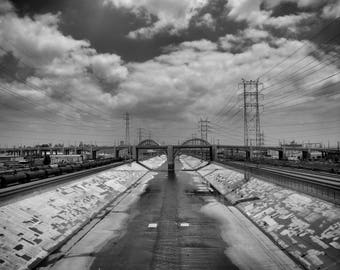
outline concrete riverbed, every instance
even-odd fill
[[[167,173],[165,163],[153,178],[143,180],[125,196],[113,205],[109,206],[109,212],[105,215],[98,217],[96,224],[89,229],[85,228],[84,232],[59,251],[62,255],[60,259],[50,258],[44,269],[173,269],[298,269],[294,262],[287,256],[235,208],[227,204],[221,196],[209,188],[206,182],[195,172],[177,171],[173,173]],[[177,161],[176,168],[181,168],[181,164]]]

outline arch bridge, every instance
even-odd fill
[[[150,139],[144,139],[146,140],[141,140],[143,141],[139,142],[138,146],[160,146],[160,144],[154,140]]]
[[[183,142],[182,145],[183,146],[191,145],[192,146],[202,145],[205,146],[210,146],[210,143],[207,141],[203,139],[199,138],[191,138],[193,139],[189,139]]]
[[[152,140],[147,141],[147,140],[143,141],[138,145],[136,147],[136,161],[139,162],[139,155],[141,151],[150,150],[160,150],[166,153],[167,155],[168,166],[168,170],[173,171],[175,167],[174,166],[174,161],[176,156],[180,154],[184,151],[198,152],[198,151],[202,152],[206,152],[209,156],[211,161],[213,161],[215,156],[216,150],[214,146],[210,144],[206,141],[200,138],[193,138],[186,141],[180,145],[161,145]]]

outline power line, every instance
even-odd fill
[[[261,126],[268,127],[280,127],[295,126],[302,127],[300,126],[311,125],[320,124],[331,123],[340,122],[340,120],[336,120],[332,121],[325,121],[309,122],[296,123],[286,124],[270,125],[263,125]]]
[[[33,90],[38,92],[41,93],[45,93],[46,90],[34,84],[26,82],[25,80],[19,79],[10,74],[4,73],[3,74],[3,75],[16,81],[18,81],[28,88],[29,90]],[[31,99],[16,92],[17,91],[10,90],[13,94],[26,100],[29,99],[31,100],[31,104],[35,105],[34,106],[38,105],[46,108],[49,109],[49,107],[45,104],[39,103],[34,100]],[[67,106],[78,111],[84,111],[84,109],[82,109],[76,106],[71,104],[67,104],[63,103],[64,106]],[[86,111],[86,113],[90,113],[95,116],[98,117],[98,115],[94,114],[89,111]],[[4,69],[0,63],[0,71],[3,71]],[[101,119],[101,121],[111,121],[106,119],[105,119]],[[75,98],[69,94],[67,95],[73,99]],[[99,111],[100,115],[103,115],[103,113]],[[2,85],[3,87],[7,87],[3,84]],[[88,104],[83,103],[83,104],[88,105]],[[67,96],[66,92],[65,95]]]
[[[306,75],[302,77],[301,75],[315,67],[320,65],[324,63],[323,62],[319,62],[318,64],[300,73],[299,72],[295,72],[295,74],[287,79],[282,80],[269,86],[264,88],[264,90],[269,89],[271,89],[272,90],[266,92],[269,93],[280,90],[305,78],[321,70],[330,67],[326,65],[325,65],[318,69],[314,70],[313,70]],[[271,88],[272,86],[276,86],[274,85],[281,85],[281,87],[272,89]],[[289,83],[283,86],[280,84],[284,82],[288,82]],[[334,60],[330,62],[333,63],[334,63],[339,60],[337,59],[332,59]]]
[[[39,139],[29,138],[29,139],[26,137],[14,135],[0,135],[0,138],[9,138],[24,139],[28,141],[34,142],[33,141],[37,142],[41,142],[42,140],[50,142],[52,141],[57,142],[61,142],[59,139],[59,141],[55,139],[51,138],[51,136],[47,137],[43,137],[39,136]],[[97,143],[112,143],[112,140],[104,141],[98,141],[96,140]],[[84,141],[83,139],[82,141]]]
[[[231,108],[231,106],[225,113],[223,113],[225,108],[226,109],[229,104],[233,100],[234,96],[232,93],[237,92],[238,88],[236,86],[231,93],[228,100],[226,101],[224,106],[222,106],[222,107],[218,112],[213,120],[216,121],[217,121],[222,117],[220,116],[224,116],[222,115],[225,114],[227,115]]]
[[[266,107],[270,109],[265,111],[268,112],[274,111],[272,110],[279,107],[276,106],[281,105],[282,105],[288,102],[290,102],[294,100],[297,101],[297,99],[295,98],[302,97],[303,97],[303,95],[295,94],[295,95],[290,97],[288,100],[284,100],[279,103],[273,104],[269,106]],[[309,92],[309,94],[311,94],[315,92],[323,90],[336,85],[340,83],[340,81],[333,83],[314,90]],[[306,101],[294,104],[289,106],[285,106],[284,108],[286,109],[287,108],[293,107],[300,104],[305,103],[310,101],[308,100]],[[269,103],[265,103],[265,105],[267,105],[274,102],[267,102]],[[292,99],[293,98],[295,99]]]
[[[10,75],[10,76],[16,80],[20,80],[22,82],[26,85],[30,85],[37,89],[39,89],[44,92],[46,90],[42,88],[34,84],[33,84],[21,79],[19,79]],[[90,108],[94,109],[96,111],[101,115],[104,114],[105,116],[106,112],[97,109],[99,108],[96,107],[93,107],[93,106],[87,103],[81,102],[79,100],[77,101],[85,105]],[[36,68],[29,65],[20,59],[17,60],[20,62],[20,63],[28,68],[32,69],[36,69]],[[9,53],[11,53],[1,46],[0,45],[0,50],[1,50],[8,54]],[[68,94],[67,92],[63,94],[74,99],[74,95],[73,97],[69,92]],[[45,80],[52,84],[54,83],[50,80],[45,78]],[[0,64],[0,66],[2,66],[2,69],[9,70],[4,66]],[[16,49],[15,46],[11,45],[12,47]],[[69,106],[71,106],[70,104]],[[79,109],[78,107],[77,109]],[[108,119],[107,121],[109,121]]]
[[[17,93],[10,88],[6,86],[4,86],[0,84],[0,90],[4,91],[12,96],[18,97],[21,98],[20,100],[28,104],[35,106],[40,106],[45,107],[48,105],[43,105],[35,103],[30,99],[17,94]],[[50,122],[55,122],[53,123],[60,124],[54,120],[47,117],[45,116],[47,115],[42,115],[38,117],[45,120],[46,120]],[[17,106],[16,111],[20,111],[25,112],[31,114],[32,112],[33,111],[26,110],[20,107],[18,107]],[[59,114],[61,117],[62,115],[65,120],[72,121],[72,122],[76,119],[72,118],[69,118],[69,116]],[[4,105],[2,106],[7,106],[9,104],[5,103],[1,103]],[[82,126],[85,126],[92,127],[85,124],[82,124]]]
[[[98,134],[94,134],[92,135],[88,133],[78,133],[70,132],[66,133],[60,132],[58,131],[57,133],[53,131],[44,131],[43,134],[47,134],[62,135],[68,135],[85,136],[98,136]],[[41,132],[39,131],[31,130],[33,131],[21,129],[20,130],[10,129],[6,128],[6,132],[9,131],[14,131],[14,132],[18,131],[22,132],[27,133],[41,134]],[[112,135],[106,135],[102,134],[99,136],[108,137],[112,137]]]
[[[20,126],[21,128],[23,124],[27,124],[32,125],[39,126],[46,129],[46,125],[50,125],[58,128],[62,126],[69,127],[71,127],[78,130],[88,131],[89,130],[94,130],[102,132],[111,132],[112,134],[112,128],[108,129],[105,129],[99,128],[95,126],[76,126],[71,124],[61,123],[56,124],[47,122],[42,123],[42,122],[27,121],[9,120],[1,120],[3,124],[4,123],[15,124],[20,124]]]
[[[279,63],[274,65],[269,69],[265,72],[261,74],[263,75],[258,76],[258,78],[262,78],[265,75],[269,73],[276,68],[281,65],[303,48],[308,44],[305,42],[303,42],[303,45],[298,48],[291,53],[291,54],[286,57],[280,62]],[[339,20],[339,17],[338,17],[334,19],[329,23],[321,29],[314,35],[309,39],[312,40],[313,40],[318,36],[324,32],[324,30],[325,30],[334,23]]]
[[[337,72],[333,74],[319,80],[313,82],[305,86],[305,87],[307,86],[309,87],[324,81],[336,76],[336,75],[340,74],[340,72]],[[283,94],[279,95],[276,97],[271,98],[270,100],[274,100],[278,98],[283,98],[281,97],[287,96],[288,93],[294,92],[297,90],[293,89],[292,90],[284,92]],[[279,90],[286,88],[288,85],[284,86],[281,86],[283,87],[276,89]],[[289,84],[295,83],[296,82],[293,82]]]
[[[288,70],[295,75],[296,74],[295,71],[292,71],[292,67],[299,63],[300,63],[306,59],[311,56],[312,53],[318,52],[318,49],[315,49],[306,55],[302,58],[289,65],[289,66],[283,69],[279,72],[269,78],[268,80],[273,80],[273,78],[274,78]],[[340,36],[340,33],[337,34],[326,41],[326,42],[330,42],[335,40],[336,39]],[[304,68],[308,66],[310,64],[317,61],[313,60],[306,65],[304,65]],[[271,87],[272,85],[266,87],[262,90],[264,90]],[[337,61],[339,59],[335,58],[333,62]],[[326,45],[329,47],[332,45],[330,44]],[[327,61],[328,61],[327,57],[326,60]],[[332,58],[334,58],[333,56]],[[275,85],[274,83],[273,85]]]

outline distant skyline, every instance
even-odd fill
[[[10,1],[0,0],[0,145],[30,145],[46,143],[62,143],[66,145],[81,141],[87,144],[109,145],[124,139],[125,128],[123,118],[126,111],[131,115],[130,142],[137,140],[137,128],[143,128],[144,139],[150,135],[159,142],[174,143],[199,134],[197,123],[201,118],[210,120],[209,141],[218,141],[222,144],[243,144],[242,90],[239,85],[242,79],[253,80],[258,78],[263,84],[263,110],[261,114],[261,123],[266,145],[277,145],[279,141],[319,142],[336,146],[340,138],[340,0],[119,0],[53,0]]]

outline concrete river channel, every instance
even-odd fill
[[[152,172],[153,176],[139,182],[123,196],[111,204],[63,246],[51,255],[37,268],[40,269],[84,269],[100,270],[111,269],[216,269],[301,269],[241,213],[233,207],[195,171],[183,170],[184,163],[177,159],[175,166],[178,169],[174,172],[168,172],[166,162]]]

